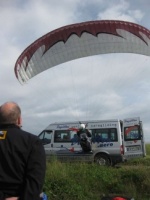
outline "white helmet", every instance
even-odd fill
[[[79,127],[79,129],[82,129],[80,130],[85,129],[85,124],[80,124]]]

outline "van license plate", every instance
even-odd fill
[[[141,149],[140,146],[137,146],[133,147],[127,147],[127,151],[139,151]]]

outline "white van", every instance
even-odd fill
[[[42,140],[45,150],[47,158],[51,159],[53,156],[62,161],[68,161],[70,162],[75,161],[79,161],[96,162],[101,165],[113,165],[120,162],[133,158],[146,156],[144,137],[142,126],[142,122],[141,122],[139,117],[135,117],[133,118],[126,119],[122,121],[118,119],[112,120],[99,120],[75,122],[62,122],[50,124],[48,127],[39,134],[39,138]],[[92,134],[92,153],[83,153],[81,149],[80,142],[78,138],[76,129],[78,129],[80,123],[87,124],[87,128]]]

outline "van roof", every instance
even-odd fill
[[[80,123],[86,124],[91,123],[99,123],[114,122],[119,122],[123,120],[115,119],[108,119],[106,120],[89,120],[75,121],[67,121],[55,122],[48,125],[45,130],[48,129],[53,126],[60,125],[72,125],[76,124],[76,125]]]
[[[69,124],[72,123],[70,124],[75,123],[86,123],[99,122],[111,122],[109,121],[113,122],[117,122],[121,120],[118,119],[109,119],[105,120],[88,120],[74,121],[65,121],[55,122],[51,124],[62,124],[63,123],[65,124]]]

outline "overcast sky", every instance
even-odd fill
[[[86,21],[107,19],[128,21],[136,23],[150,29],[150,11],[149,13],[150,4],[149,0],[70,0],[4,0],[0,0],[0,66],[1,70],[0,75],[0,92],[1,90],[0,104],[9,101],[14,101],[18,103],[22,109],[23,125],[23,129],[38,135],[49,123],[63,121],[70,121],[110,119],[121,119],[139,116],[143,122],[146,141],[150,142],[150,135],[149,131],[150,127],[150,58],[142,55],[126,54],[113,54],[93,56],[72,61],[66,63],[45,71],[31,79],[27,84],[21,85],[16,78],[14,72],[14,67],[17,59],[26,47],[43,35],[57,28],[67,25]]]

